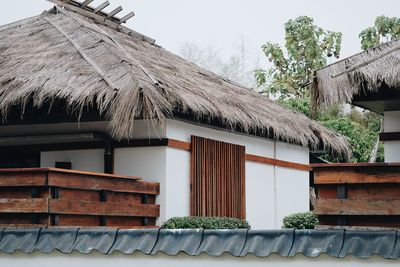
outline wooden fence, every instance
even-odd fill
[[[326,225],[366,227],[384,227],[395,228],[400,227],[400,164],[360,163],[362,164],[313,164],[311,167],[316,198],[314,202],[314,213],[318,215],[321,225]]]
[[[138,228],[155,226],[155,221],[159,214],[159,206],[155,204],[156,197],[159,193],[159,184],[155,183],[140,181],[140,178],[134,177],[96,173],[50,168],[31,168],[27,169],[0,169],[0,226],[101,226],[125,228]]]

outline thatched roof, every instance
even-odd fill
[[[371,92],[376,92],[385,88],[400,88],[400,39],[385,43],[377,46],[322,68],[316,71],[312,90],[315,106],[328,105],[335,103],[351,103],[354,96],[361,94],[367,94]]]
[[[225,127],[268,136],[287,142],[299,144],[312,148],[325,149],[349,155],[347,140],[303,115],[296,113],[253,91],[233,83],[199,67],[167,51],[138,34],[127,34],[97,23],[78,14],[57,7],[36,17],[0,27],[0,115],[5,119],[11,107],[17,105],[24,105],[32,100],[35,106],[40,107],[45,103],[60,99],[65,100],[70,110],[79,112],[88,106],[94,107],[109,120],[112,133],[115,139],[129,139],[134,131],[134,120],[143,118],[157,120],[161,122],[178,114],[190,114],[195,119],[217,120]]]

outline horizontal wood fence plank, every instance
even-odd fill
[[[1,173],[0,176],[0,186],[11,186],[15,187],[26,186],[42,186],[46,185],[46,180],[47,174],[45,173],[21,173],[15,172],[17,173]]]
[[[0,200],[0,213],[47,213],[48,211],[48,199],[15,199],[3,198],[1,199]]]
[[[400,200],[348,200],[331,199],[327,200],[316,200],[314,208],[314,213],[318,215],[400,215]]]
[[[65,188],[70,188],[92,190],[105,190],[119,192],[141,193],[146,194],[159,194],[159,183],[145,182],[141,181],[123,180],[118,180],[98,177],[94,178],[90,177],[83,177],[78,175],[74,175],[59,173],[49,173],[48,178],[48,186],[55,186]]]
[[[335,170],[314,170],[314,184],[353,184],[376,183],[400,183],[400,172],[396,172],[371,170],[364,170],[360,171],[352,170]]]
[[[376,200],[396,200],[396,199],[400,200],[400,185],[388,184],[368,184],[366,185],[349,185],[347,189],[347,199],[355,199]]]
[[[106,202],[92,202],[76,200],[56,199],[50,199],[49,202],[49,209],[50,213],[57,214],[85,215],[106,216],[124,216],[147,217],[159,217],[159,205],[143,204],[133,204],[125,202],[120,203]]]
[[[140,180],[141,178],[139,177],[114,174],[110,174],[94,172],[75,170],[64,169],[58,168],[11,168],[9,169],[0,169],[0,176],[2,176],[6,174],[11,174],[32,173],[38,173],[45,174],[49,172],[64,173],[69,174],[73,174],[85,176],[104,177],[108,178],[121,179],[136,180]]]
[[[395,168],[400,168],[400,163],[392,162],[394,163],[367,163],[363,162],[365,163],[314,163],[310,164],[310,168],[313,170],[322,169],[355,169],[374,168],[388,168],[386,167]]]

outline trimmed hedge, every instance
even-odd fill
[[[250,226],[247,221],[235,218],[221,217],[193,217],[190,216],[186,217],[177,217],[171,218],[160,227],[166,229],[196,229],[200,228],[207,229],[250,229]]]
[[[293,214],[286,216],[283,220],[283,224],[282,228],[286,228],[305,229],[314,229],[317,224],[318,226],[319,222],[316,216],[311,212],[302,212],[304,213],[299,213]]]

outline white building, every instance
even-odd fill
[[[145,180],[160,182],[160,194],[156,202],[160,205],[159,224],[171,217],[192,215],[205,216],[229,216],[247,219],[254,229],[265,228],[280,228],[284,215],[309,210],[309,151],[315,149],[347,154],[348,148],[345,139],[306,117],[280,106],[266,97],[200,68],[161,48],[152,39],[121,26],[115,18],[110,18],[58,1],[63,7],[57,7],[38,16],[0,27],[0,112],[3,122],[0,127],[0,168],[50,167],[71,168],[76,170],[138,176]]]

